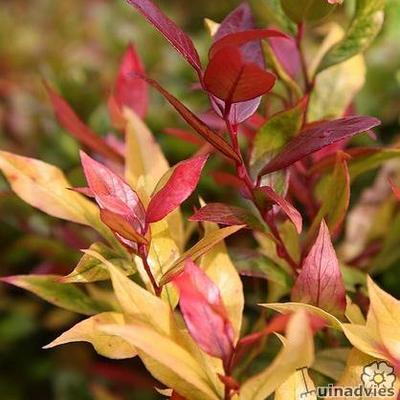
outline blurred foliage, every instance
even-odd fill
[[[5,0],[0,9],[0,148],[39,158],[62,167],[74,182],[79,182],[77,143],[60,128],[54,118],[42,85],[43,78],[53,83],[80,114],[99,133],[106,134],[110,128],[106,113],[105,100],[112,84],[121,55],[129,42],[134,41],[148,72],[186,103],[200,105],[202,101],[190,88],[193,78],[192,72],[159,35],[123,1],[91,0],[72,0],[65,2],[46,0]],[[89,346],[76,344],[45,351],[40,349],[78,318],[70,312],[56,309],[19,290],[0,285],[0,393],[3,400],[21,400],[26,399],[83,400],[152,399],[153,380],[143,370],[138,360],[115,363],[97,356]],[[79,257],[78,249],[87,246],[92,240],[92,233],[84,228],[57,221],[34,210],[18,199],[0,181],[0,238],[2,275],[22,274],[34,271],[69,272]],[[400,107],[400,1],[388,0],[384,29],[366,56],[368,69],[366,85],[357,97],[356,108],[359,113],[378,116],[383,122],[378,139],[386,143],[398,140]],[[202,56],[206,57],[206,49],[210,40],[203,24],[204,16],[219,21],[240,2],[231,0],[191,2],[183,0],[159,0],[160,6],[192,36]],[[169,159],[174,162],[191,154],[193,147],[161,133],[167,127],[184,125],[161,97],[153,92],[147,122],[158,137]],[[399,296],[399,275],[390,267],[379,277],[385,288]],[[211,198],[221,196],[211,179],[204,179],[204,188]],[[358,194],[375,177],[373,173],[356,182],[354,190]]]

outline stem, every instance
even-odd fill
[[[239,156],[240,160],[236,162],[236,169],[238,176],[249,190],[250,199],[258,210],[262,213],[259,206],[255,200],[254,193],[255,186],[261,184],[259,179],[255,185],[250,176],[243,159],[238,141],[238,137],[237,126],[232,125],[228,118],[229,111],[225,113],[225,121],[231,140],[233,148]],[[285,245],[275,224],[273,217],[268,212],[262,216],[270,228],[272,235],[276,238],[277,252],[280,257],[286,260],[296,274],[298,266],[289,253]]]
[[[147,261],[148,251],[147,247],[144,245],[140,245],[139,248],[139,254],[142,260],[144,268],[153,288],[154,292],[155,292],[156,296],[160,297],[161,295],[162,288],[158,285],[152,273],[150,266]]]

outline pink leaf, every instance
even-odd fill
[[[332,244],[328,228],[324,220],[322,220],[317,238],[306,258],[304,259],[303,266],[292,290],[292,301],[307,303],[321,308],[328,312],[332,313],[339,316],[343,314],[346,306],[345,289],[341,273],[335,251]]]
[[[259,230],[264,230],[264,228],[260,221],[248,210],[243,208],[221,203],[209,203],[204,206],[188,219],[191,221],[207,221],[229,226],[234,225],[245,225],[251,228]]]
[[[221,49],[211,58],[204,75],[204,88],[218,98],[229,104],[251,100],[266,93],[272,89],[276,79],[274,75],[264,70],[254,63],[245,63],[242,57],[240,50],[235,47],[229,46]]]
[[[143,225],[145,218],[145,212],[142,204],[136,192],[120,177],[102,164],[96,161],[83,152],[80,152],[81,160],[88,185],[96,200],[100,207],[119,214],[125,214],[132,213],[139,222]]]
[[[195,131],[224,155],[229,158],[236,161],[240,161],[240,157],[233,149],[223,138],[213,131],[184,105],[176,98],[166,90],[159,85],[159,83],[152,79],[143,76],[143,78],[162,94],[166,99],[178,112],[182,117]]]
[[[188,62],[199,74],[201,71],[201,64],[199,56],[192,41],[184,31],[183,31],[170,19],[150,0],[126,0],[133,6],[152,24],[156,27],[159,31],[175,48]]]
[[[99,136],[90,129],[75,113],[66,101],[45,83],[45,86],[49,96],[56,116],[61,126],[65,129],[80,142],[95,152],[105,157],[117,162],[121,163],[125,160],[121,155],[110,146]]]
[[[285,168],[318,150],[344,139],[369,130],[379,125],[380,121],[376,118],[364,116],[352,116],[330,121],[319,121],[307,126],[284,147],[281,152],[266,165],[260,173],[260,176]]]
[[[182,140],[195,145],[203,145],[204,141],[197,136],[195,135],[191,132],[186,131],[182,129],[176,128],[167,128],[163,131],[168,135],[176,137]]]
[[[168,180],[162,188],[156,193],[152,197],[147,209],[147,222],[155,222],[160,220],[174,210],[193,193],[198,183],[203,168],[207,160],[208,155],[204,156],[200,156],[189,159],[177,164]]]
[[[301,215],[297,209],[293,207],[290,203],[281,196],[275,192],[270,186],[265,186],[258,189],[266,196],[268,200],[278,205],[281,209],[287,216],[292,222],[296,228],[296,229],[299,234],[302,230],[302,219]]]
[[[271,29],[251,29],[245,31],[237,32],[229,34],[218,40],[214,43],[210,49],[209,54],[210,59],[214,57],[219,51],[225,47],[231,47],[229,46],[239,47],[245,44],[254,41],[258,41],[270,37],[276,37],[287,38],[287,35],[277,30]]]
[[[218,288],[215,283],[190,259],[185,262],[185,267],[182,273],[177,276],[173,279],[173,283],[178,287],[180,294],[180,309],[182,313],[188,329],[191,335],[203,351],[212,356],[222,359],[225,365],[229,363],[233,350],[233,329],[229,319]]]
[[[130,44],[123,57],[119,70],[114,90],[114,97],[119,107],[122,108],[125,106],[130,108],[134,111],[142,118],[144,118],[147,112],[148,104],[148,93],[147,82],[134,75],[135,73],[144,74],[144,67],[133,45]]]

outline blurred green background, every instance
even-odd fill
[[[120,59],[128,43],[134,42],[145,63],[148,73],[159,80],[178,97],[191,104],[201,105],[201,101],[188,89],[194,78],[191,70],[161,37],[123,0],[73,0],[65,1],[43,0],[2,0],[0,10],[0,148],[39,158],[62,167],[73,180],[78,178],[78,146],[56,123],[42,84],[43,78],[51,82],[97,132],[104,134],[110,129],[106,107],[106,99],[114,79]],[[150,399],[162,397],[153,395],[154,380],[140,367],[140,361],[112,362],[96,355],[89,345],[73,344],[50,350],[40,349],[72,324],[78,316],[55,308],[22,291],[0,284],[0,400],[77,400]],[[90,242],[90,231],[45,216],[29,207],[11,193],[5,183],[0,181],[0,257],[1,276],[46,271],[61,273],[69,272],[79,256],[78,250]],[[379,117],[383,122],[379,140],[387,143],[395,140],[399,132],[400,86],[400,1],[389,0],[384,30],[367,54],[368,73],[367,84],[357,98],[357,112]],[[210,40],[203,23],[204,16],[219,21],[240,2],[232,0],[158,0],[158,5],[192,36],[201,54],[205,58]],[[152,92],[150,109],[147,122],[160,141],[169,159],[174,162],[190,154],[193,148],[161,133],[165,127],[185,126],[160,96]],[[390,291],[399,291],[400,277],[389,270],[385,281]],[[217,189],[207,178],[203,188],[212,196],[218,196]]]

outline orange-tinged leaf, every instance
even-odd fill
[[[67,331],[62,334],[56,339],[43,348],[47,349],[64,344],[75,342],[87,342],[92,344],[98,354],[113,359],[119,359],[132,358],[137,354],[133,346],[118,336],[104,334],[99,328],[103,325],[116,324],[121,325],[125,325],[125,319],[123,315],[115,312],[108,312],[104,313],[101,313],[80,322]]]

